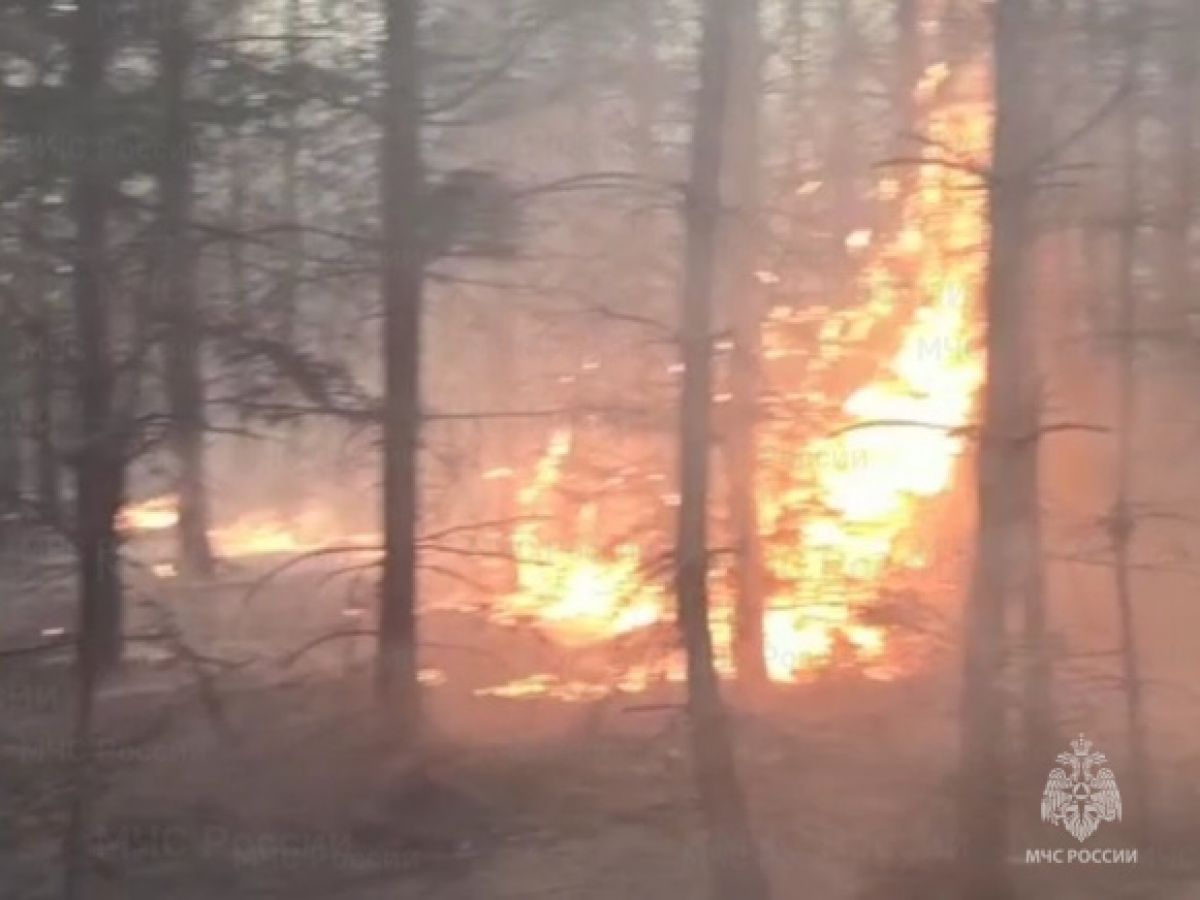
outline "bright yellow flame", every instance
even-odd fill
[[[502,603],[502,618],[513,620],[529,617],[538,619],[559,639],[567,643],[586,642],[601,636],[617,636],[654,624],[663,617],[666,599],[662,588],[642,578],[640,548],[629,541],[607,549],[598,543],[598,512],[595,504],[585,504],[574,511],[554,508],[554,495],[572,447],[572,433],[566,429],[555,432],[535,471],[533,480],[519,491],[518,499],[525,519],[514,528],[512,544],[517,563],[517,589]],[[555,514],[572,516],[574,540],[562,540],[563,526]]]
[[[260,555],[307,552],[335,546],[364,547],[378,546],[381,538],[373,534],[344,535],[334,522],[319,511],[311,511],[287,521],[273,514],[257,514],[240,517],[229,524],[210,529],[208,536],[217,555],[223,558],[236,558]],[[131,504],[121,509],[117,517],[117,526],[120,531],[132,534],[168,530],[179,523],[178,496],[170,493],[139,504]],[[155,575],[166,578],[176,574],[168,563],[154,567]]]
[[[177,495],[170,494],[154,498],[139,504],[131,504],[122,508],[116,517],[116,528],[122,532],[135,532],[165,530],[175,527],[179,520]]]
[[[914,280],[920,302],[884,372],[850,394],[841,407],[842,420],[832,435],[811,440],[797,454],[795,432],[787,427],[766,430],[764,444],[764,484],[760,494],[763,532],[769,536],[796,520],[799,542],[768,540],[765,559],[776,581],[788,587],[773,597],[764,622],[768,673],[774,680],[789,680],[846,652],[866,664],[885,656],[888,638],[884,628],[861,623],[861,612],[874,601],[881,579],[894,568],[919,561],[902,558],[904,541],[920,519],[921,501],[950,489],[984,374],[978,338],[976,301],[982,286],[986,207],[976,179],[962,168],[930,164],[919,168],[916,189],[903,201],[897,233],[862,273],[866,303],[827,319],[818,337],[832,346],[821,358],[837,361],[838,343],[850,335],[867,336],[897,309],[897,285]],[[963,159],[984,159],[990,140],[989,116],[983,104],[950,104],[933,113],[929,129],[936,145],[951,148]],[[950,75],[944,64],[929,70],[920,91],[931,96]],[[766,325],[765,346],[777,347],[783,340],[772,334],[780,319],[774,316]]]
[[[890,572],[922,564],[921,555],[910,548],[926,499],[950,490],[983,377],[975,304],[982,285],[986,214],[983,190],[964,167],[921,165],[905,193],[898,178],[886,179],[880,193],[901,199],[897,223],[886,234],[863,229],[848,234],[846,247],[863,255],[858,302],[844,309],[772,307],[762,329],[763,355],[775,395],[797,405],[797,415],[775,417],[762,429],[759,502],[766,565],[776,588],[764,613],[765,663],[770,678],[785,683],[846,660],[874,677],[892,677],[904,667],[889,657],[888,631],[864,617]],[[552,502],[571,452],[571,431],[557,431],[518,498],[523,514],[542,517],[516,527],[513,539],[518,586],[502,605],[501,618],[535,620],[568,646],[601,641],[671,619],[665,591],[642,580],[640,548],[628,542],[605,548],[596,505],[565,508]],[[639,690],[656,678],[681,679],[679,653],[665,651],[658,664],[629,666],[605,682],[539,673],[481,692],[504,697],[549,696],[570,701],[592,698],[612,689]],[[983,160],[990,142],[990,117],[984,103],[945,103],[933,113],[927,127],[933,147],[951,148],[963,160]],[[884,367],[836,400],[827,393],[839,367],[865,345],[878,346],[881,333],[896,336]],[[725,569],[711,572],[713,603],[711,628],[722,674],[731,672],[732,603]],[[825,377],[824,387],[789,384],[789,372],[775,373],[771,366],[805,358],[808,371]],[[950,68],[941,64],[930,67],[917,93],[930,100],[948,83]],[[835,420],[818,438],[800,430],[809,413],[833,412]],[[817,347],[793,336],[816,325]],[[759,272],[761,283],[780,284],[781,277]],[[796,193],[812,193],[821,185],[810,181]],[[728,391],[717,391],[714,402],[729,400]],[[679,500],[675,495],[662,494],[665,505]]]

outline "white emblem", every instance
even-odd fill
[[[1123,807],[1113,771],[1102,765],[1108,761],[1103,753],[1092,750],[1092,742],[1081,735],[1071,742],[1072,753],[1060,753],[1055,760],[1066,768],[1055,768],[1050,774],[1043,793],[1041,804],[1041,820],[1054,825],[1061,825],[1081,843],[1091,836],[1102,822],[1120,821]]]

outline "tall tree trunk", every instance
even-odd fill
[[[1022,700],[1024,773],[1032,790],[1036,787],[1055,745],[1055,716],[1053,698],[1053,656],[1049,645],[1048,602],[1046,589],[1041,504],[1041,439],[1034,438],[1022,445],[1017,492],[1020,519],[1025,523],[1025,546],[1016,575],[1022,631]],[[1025,117],[1028,140],[1041,146],[1055,139],[1054,120],[1055,103],[1062,102],[1062,89],[1066,81],[1063,64],[1067,48],[1062,45],[1064,9],[1053,3],[1037,20],[1035,57],[1036,81],[1043,89],[1025,102],[1029,110]],[[1043,272],[1040,301],[1030,305],[1024,337],[1024,382],[1022,392],[1027,434],[1039,435],[1042,424],[1042,400],[1041,347],[1036,335],[1045,334],[1053,317],[1052,308],[1059,301],[1055,295],[1065,290],[1058,280]]]
[[[1124,687],[1127,737],[1132,770],[1132,796],[1136,827],[1146,832],[1149,803],[1149,763],[1147,751],[1137,627],[1133,604],[1131,554],[1136,523],[1131,505],[1133,487],[1134,433],[1137,423],[1137,333],[1139,316],[1136,274],[1140,224],[1141,182],[1138,133],[1141,117],[1140,84],[1142,73],[1142,25],[1133,18],[1139,14],[1130,9],[1128,22],[1130,27],[1127,74],[1131,89],[1122,126],[1121,145],[1121,173],[1117,330],[1118,341],[1116,485],[1109,525],[1113,547],[1115,591],[1120,632],[1120,654]]]
[[[707,526],[711,432],[713,268],[720,228],[722,162],[730,72],[730,51],[733,3],[729,0],[706,0],[700,79],[686,207],[686,249],[683,303],[682,350],[685,369],[681,401],[680,446],[680,494],[676,559],[676,584],[680,621],[687,660],[688,705],[693,761],[703,817],[708,834],[714,900],[759,900],[769,894],[737,772],[734,750],[715,668],[709,623]]]
[[[763,624],[766,584],[757,495],[758,467],[757,431],[760,409],[762,299],[754,278],[756,248],[760,246],[761,112],[763,53],[758,0],[738,0],[731,13],[730,106],[725,132],[728,163],[727,192],[734,217],[726,231],[728,255],[726,295],[730,304],[733,342],[730,370],[731,405],[724,443],[733,540],[737,555],[733,655],[739,679],[750,685],[766,682]]]
[[[382,172],[383,269],[382,292],[385,381],[383,452],[384,479],[383,512],[385,549],[380,616],[380,637],[377,681],[380,694],[407,737],[414,737],[419,723],[416,593],[419,440],[421,423],[420,368],[423,291],[423,260],[418,215],[421,206],[423,178],[420,139],[420,96],[418,53],[419,0],[385,0],[386,36],[383,60],[385,91],[383,105]]]
[[[179,516],[177,531],[180,571],[195,577],[209,577],[213,574],[214,559],[208,536],[210,522],[206,479],[204,388],[201,373],[200,322],[195,274],[195,252],[190,230],[193,184],[190,150],[192,141],[187,92],[195,43],[189,28],[190,0],[169,0],[160,41],[161,82],[163,95],[163,147],[159,177],[162,228],[161,241],[158,311],[165,318],[167,389],[171,413],[170,444],[175,457]]]
[[[1026,242],[1032,181],[1027,154],[1028,130],[1025,123],[1030,15],[1027,0],[1000,0],[994,6],[995,128],[989,211],[991,229],[985,303],[987,327],[987,379],[984,393],[978,467],[978,528],[974,568],[965,617],[965,654],[960,779],[959,860],[963,900],[1007,900],[1013,893],[1007,865],[1008,827],[1005,679],[1008,644],[1005,626],[1007,598],[1019,582],[1028,526],[1019,489],[1024,459],[1033,440],[1023,354],[1028,344],[1025,291]]]
[[[87,867],[85,844],[91,808],[91,737],[95,687],[101,673],[117,664],[121,651],[122,616],[115,521],[123,490],[124,460],[113,404],[115,375],[110,348],[111,321],[105,274],[107,244],[108,186],[101,151],[103,144],[103,104],[108,52],[105,27],[108,18],[104,0],[77,0],[70,42],[70,87],[74,108],[73,117],[84,153],[76,168],[71,191],[71,209],[75,225],[73,289],[75,334],[79,347],[77,382],[79,413],[79,439],[75,463],[77,481],[75,520],[80,592],[76,642],[77,699],[73,735],[70,805],[64,843],[64,894],[68,900],[83,897]]]
[[[81,598],[80,649],[85,662],[103,668],[117,663],[121,648],[121,600],[118,574],[115,518],[123,492],[124,465],[119,426],[114,409],[115,373],[110,347],[111,317],[106,275],[108,185],[103,161],[102,107],[107,51],[104,33],[107,16],[101,0],[86,0],[77,4],[72,47],[72,86],[76,109],[75,118],[86,152],[77,167],[70,200],[76,228],[73,291],[76,339],[79,346],[77,381],[79,404],[79,446],[77,452],[76,529],[79,553]]]

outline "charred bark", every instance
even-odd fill
[[[159,313],[165,319],[167,391],[171,415],[169,442],[175,458],[179,517],[177,532],[180,571],[196,577],[211,577],[215,561],[208,537],[210,524],[206,478],[204,389],[201,373],[200,324],[195,269],[195,252],[190,232],[193,180],[190,150],[192,138],[187,96],[194,46],[188,23],[190,0],[170,0],[159,44],[163,101],[163,150],[159,174],[162,231],[161,238]]]
[[[377,679],[378,693],[406,737],[415,737],[419,721],[419,691],[417,661],[417,545],[419,439],[421,422],[420,367],[423,294],[423,259],[417,215],[421,205],[423,177],[420,141],[420,74],[417,60],[419,0],[385,0],[386,40],[383,59],[384,76],[383,131],[381,151],[383,246],[382,308],[385,391],[383,437],[383,518],[385,547],[380,614],[380,637]]]
[[[710,470],[714,261],[719,239],[721,211],[721,177],[730,77],[730,51],[733,5],[729,0],[706,0],[700,83],[691,154],[691,170],[686,199],[686,241],[682,322],[682,352],[685,369],[681,401],[679,474],[681,501],[679,510],[676,556],[676,585],[681,631],[687,658],[688,706],[693,762],[712,866],[712,896],[718,900],[767,898],[769,892],[737,772],[734,750],[715,668],[709,623],[707,521]]]

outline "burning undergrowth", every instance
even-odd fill
[[[952,102],[942,98],[929,116],[930,142],[954,156],[919,165],[898,205],[897,225],[875,243],[868,231],[858,235],[854,246],[868,254],[859,271],[856,302],[841,310],[776,304],[762,329],[767,388],[760,415],[758,506],[768,584],[763,623],[766,672],[774,682],[803,681],[835,666],[853,665],[869,678],[894,679],[914,663],[891,634],[905,618],[894,602],[934,561],[938,504],[955,486],[983,373],[976,304],[983,276],[986,200],[970,164],[985,157],[990,134],[987,109],[976,100]],[[530,518],[512,534],[517,586],[497,607],[500,618],[539,628],[573,653],[587,646],[636,647],[649,658],[623,666],[613,682],[567,680],[539,672],[488,691],[505,696],[553,695],[571,699],[617,688],[638,689],[659,679],[682,680],[682,659],[671,645],[654,640],[672,620],[671,593],[663,577],[674,498],[665,473],[626,467],[588,492],[572,475],[587,469],[589,448],[613,438],[565,427],[553,433],[543,455],[517,490],[521,512]],[[721,672],[731,673],[732,571],[737,562],[727,553],[715,553],[711,572],[712,624]],[[637,489],[661,531],[651,538],[631,528],[631,516],[612,495]],[[929,71],[920,91],[930,101],[948,78],[943,66]],[[879,192],[884,197],[900,191],[900,180],[884,179]],[[880,354],[887,363],[864,371],[862,359]],[[719,388],[714,403],[727,403],[730,396]],[[782,282],[774,273],[761,273],[763,281]]]
[[[852,301],[819,305],[790,299],[784,274],[758,272],[774,301],[761,329],[764,389],[759,402],[756,493],[764,569],[763,650],[766,675],[775,683],[794,683],[848,666],[867,678],[891,681],[920,664],[904,634],[908,599],[920,593],[940,535],[939,517],[956,485],[983,374],[977,304],[983,276],[986,202],[974,164],[986,156],[990,136],[981,75],[958,79],[949,99],[947,69],[931,67],[918,93],[928,107],[929,146],[941,148],[937,157],[880,179],[877,194],[887,225],[855,232],[847,243],[858,264]],[[510,492],[513,515],[504,540],[484,553],[468,545],[430,549],[465,557],[479,570],[461,580],[489,596],[468,608],[500,625],[534,630],[561,653],[563,665],[479,690],[487,695],[578,700],[683,680],[683,660],[675,645],[670,546],[677,502],[662,430],[621,428],[592,414],[551,427],[536,462],[487,472],[484,477]],[[371,554],[381,542],[376,534],[346,534],[318,512],[298,517],[243,515],[209,533],[216,552],[227,559],[346,550]],[[734,557],[729,523],[715,516],[711,582],[711,621],[719,671],[733,674]],[[164,531],[178,524],[173,496],[127,507],[119,523],[126,533]],[[727,384],[717,384],[718,423],[731,398]],[[720,344],[722,380],[727,381],[728,345]],[[154,573],[173,577],[171,566],[159,564]]]

